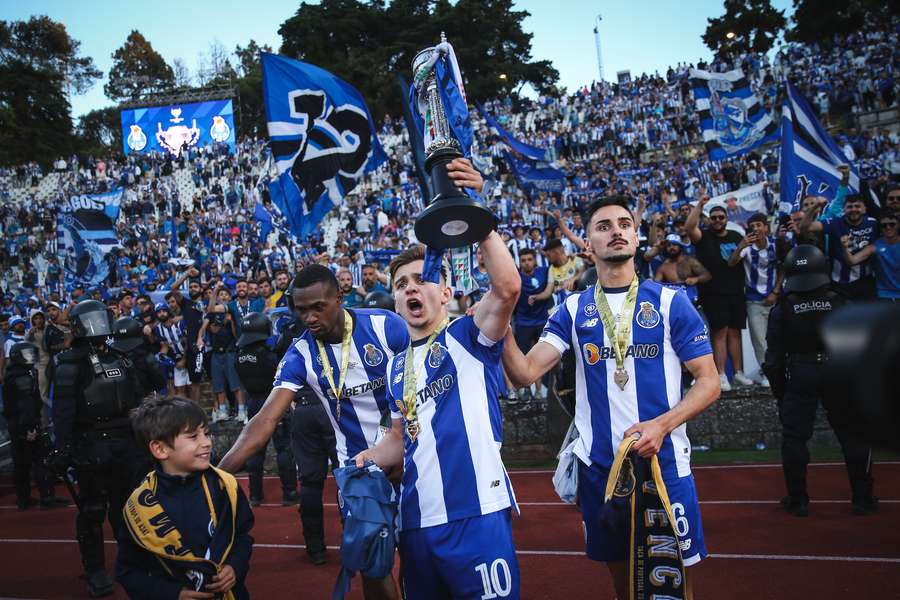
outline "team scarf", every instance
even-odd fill
[[[674,527],[675,520],[657,456],[645,459],[635,455],[629,456],[638,436],[629,436],[620,443],[610,471],[605,492],[604,519],[607,523],[624,521],[629,550],[627,561],[628,569],[629,600],[650,600],[655,597],[670,600],[683,600],[685,596],[685,576],[679,543]]]
[[[157,476],[155,471],[150,472],[128,499],[123,510],[124,518],[131,535],[137,545],[157,558],[169,575],[180,580],[192,590],[201,591],[221,569],[231,550],[234,541],[237,506],[238,486],[236,479],[226,472],[211,466],[211,471],[200,475],[211,518],[210,528],[212,533],[209,546],[204,557],[196,556],[191,549],[182,544],[182,536],[156,496]],[[216,506],[209,487],[212,483],[225,492]],[[234,592],[230,591],[222,596],[223,600],[235,600]]]

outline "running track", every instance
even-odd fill
[[[900,462],[884,462],[875,466],[876,492],[883,500],[880,514],[855,518],[850,511],[844,465],[824,462],[810,467],[809,485],[813,499],[810,518],[800,519],[785,515],[777,504],[783,486],[778,465],[695,467],[707,544],[712,556],[696,567],[696,599],[779,599],[900,598]],[[513,523],[522,574],[522,599],[600,600],[614,597],[605,568],[582,557],[582,527],[577,509],[560,503],[553,490],[550,471],[513,471],[512,478],[523,513]],[[74,535],[74,509],[16,511],[9,485],[0,489],[0,598],[57,599],[88,598],[78,577],[80,566]],[[256,510],[255,544],[248,584],[254,598],[329,598],[338,567],[339,524],[335,505],[326,506],[330,563],[316,568],[305,558],[296,507],[281,507],[277,478],[266,478],[267,503]],[[114,564],[115,545],[107,544],[108,565]],[[357,579],[351,597],[361,599]],[[326,500],[334,498],[333,486],[326,489]],[[120,588],[114,598],[126,598]]]

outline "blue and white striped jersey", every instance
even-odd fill
[[[354,323],[350,348],[351,353],[341,398],[340,424],[337,421],[337,404],[332,390],[323,372],[322,362],[315,339],[308,331],[296,339],[279,364],[273,387],[296,391],[308,385],[323,403],[335,432],[337,452],[340,463],[373,446],[379,438],[379,427],[383,413],[389,409],[384,381],[389,361],[396,353],[405,351],[409,342],[407,326],[403,319],[389,311],[378,309],[348,309]],[[341,343],[324,345],[333,371],[334,384],[338,385],[341,362]]]
[[[773,291],[776,279],[776,248],[774,240],[770,238],[765,249],[759,249],[754,243],[746,247],[740,252],[745,271],[745,291],[746,299],[750,301],[762,301]]]
[[[684,293],[664,287],[656,282],[645,280],[640,285],[636,301],[629,344],[624,365],[630,376],[624,390],[620,390],[612,378],[616,367],[614,351],[594,301],[594,287],[570,296],[550,318],[540,340],[550,344],[561,353],[572,347],[576,357],[576,408],[575,423],[581,438],[573,451],[586,464],[598,463],[602,468],[609,469],[625,431],[633,425],[661,415],[680,402],[682,397],[681,366],[684,362],[712,352],[705,324]],[[686,425],[681,425],[667,436],[659,453],[661,467],[665,477],[682,477],[690,474],[691,446],[686,434]],[[626,287],[604,289],[613,315],[620,315],[627,291]]]
[[[401,527],[406,530],[435,526],[461,519],[488,514],[516,505],[512,487],[501,459],[502,427],[499,396],[504,384],[500,361],[503,341],[493,342],[480,333],[472,317],[466,316],[455,320],[437,336],[426,357],[425,338],[414,345],[417,391],[417,412],[420,432],[414,442],[404,431],[405,453],[400,505]],[[398,404],[403,398],[405,352],[394,358],[389,369],[389,394],[393,419],[403,418]]]
[[[175,322],[169,326],[163,324],[159,324],[154,327],[154,334],[158,342],[163,342],[167,344],[174,354],[182,357],[185,353],[185,344],[186,332],[183,320]]]

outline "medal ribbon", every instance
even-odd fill
[[[341,345],[341,362],[338,383],[337,387],[334,380],[333,370],[324,345],[318,338],[316,342],[323,366],[323,373],[335,397],[336,403],[336,418],[339,423],[340,419],[341,409],[341,397],[348,368],[350,355],[350,345],[352,334],[352,317],[348,311],[344,309],[344,330]]]
[[[623,307],[618,319],[622,326],[621,330],[617,331],[616,323],[613,317],[612,312],[600,282],[595,285],[594,300],[603,324],[615,352],[615,359],[618,370],[624,370],[624,365],[631,329],[639,282],[638,277],[635,275],[629,287]]]
[[[404,416],[408,422],[413,422],[417,421],[417,373],[414,364],[414,350],[411,342],[407,349],[404,367],[404,377],[403,400],[405,407],[405,411]],[[426,361],[430,352],[433,342],[449,323],[449,317],[445,317],[443,321],[427,340],[425,353]]]

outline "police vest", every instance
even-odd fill
[[[238,350],[235,359],[237,372],[243,386],[252,396],[266,395],[271,391],[277,364],[277,358],[274,352],[262,343],[256,343]]]
[[[77,407],[77,422],[82,425],[108,426],[127,425],[130,410],[136,407],[140,402],[139,390],[124,360],[110,355],[106,355],[89,362],[83,368],[90,373],[91,381],[84,389]]]
[[[825,347],[820,333],[822,323],[832,312],[845,304],[844,297],[833,291],[825,289],[807,293],[793,293],[786,296],[783,301],[783,336],[786,354],[798,354],[825,353]]]

